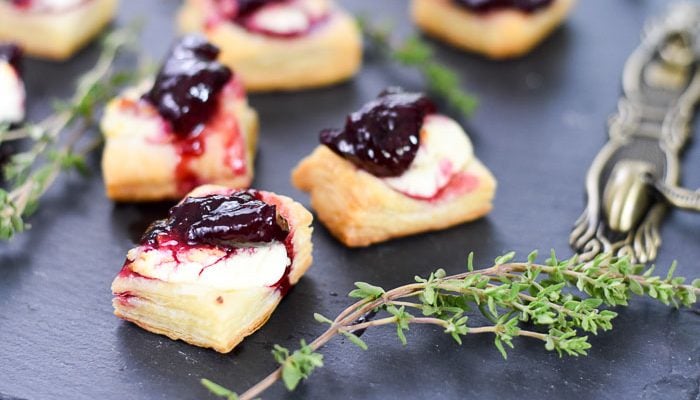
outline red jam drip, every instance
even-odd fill
[[[321,23],[327,19],[328,15],[316,16],[306,15],[309,20],[309,24],[307,29],[284,32],[280,32],[264,28],[255,23],[255,19],[256,13],[267,7],[273,7],[293,2],[295,0],[213,0],[213,8],[212,15],[206,23],[207,27],[211,27],[216,25],[222,21],[230,21],[244,28],[250,32],[277,38],[293,38],[303,36],[307,34]]]
[[[484,13],[496,10],[509,9],[516,9],[528,13],[532,13],[549,6],[555,0],[451,0],[457,5],[473,12]]]
[[[360,110],[349,115],[343,129],[324,129],[320,135],[320,142],[339,155],[345,158],[357,166],[378,177],[399,176],[408,169],[415,157],[420,145],[420,132],[425,116],[435,112],[435,105],[424,94],[403,92],[400,88],[391,88],[384,91],[374,100],[364,105]]]
[[[190,35],[184,37],[173,46],[154,82],[152,89],[142,97],[154,106],[167,124],[165,131],[173,134],[175,148],[179,158],[175,171],[178,192],[184,194],[203,183],[194,169],[189,166],[204,153],[206,138],[210,130],[226,133],[226,157],[224,161],[237,174],[245,173],[245,156],[240,141],[240,134],[235,116],[218,112],[221,100],[227,93],[238,96],[239,86],[232,77],[231,70],[216,61],[220,50],[206,41],[202,36]]]
[[[13,44],[9,43],[0,43],[0,61],[3,61],[9,63],[17,73],[19,76],[21,72],[21,65],[22,53],[21,49],[17,46]]]
[[[131,306],[130,302],[132,298],[136,298],[139,296],[134,295],[130,292],[126,291],[126,292],[115,293],[115,296],[121,304],[123,306]]]
[[[156,78],[152,89],[142,97],[155,106],[161,116],[172,124],[172,130],[176,135],[184,137],[197,134],[203,126],[214,114],[217,109],[218,95],[227,82],[232,78],[231,70],[216,61],[219,53],[219,49],[206,41],[204,37],[197,35],[189,35],[184,37],[173,46]]]
[[[441,188],[431,197],[424,197],[412,195],[404,193],[407,196],[417,200],[426,201],[432,203],[436,203],[452,199],[470,192],[477,188],[479,184],[479,179],[475,176],[464,172],[458,173],[452,176],[446,185]]]
[[[14,7],[22,9],[27,9],[31,8],[32,4],[32,0],[10,0],[10,2]]]
[[[206,179],[201,179],[191,164],[206,152],[206,139],[214,132],[223,137],[224,155],[222,161],[236,175],[245,175],[247,168],[246,151],[237,120],[236,115],[223,109],[224,103],[243,98],[245,94],[239,80],[233,78],[225,86],[220,94],[221,101],[213,117],[199,130],[188,136],[176,135],[172,133],[172,129],[168,121],[162,119],[161,134],[146,138],[148,142],[158,146],[164,143],[171,143],[174,147],[178,157],[174,172],[178,193],[184,195],[201,184],[206,183]],[[159,113],[145,100],[136,101],[126,98],[121,98],[119,106],[122,111],[137,116],[159,118]]]
[[[290,262],[280,280],[271,286],[278,289],[283,297],[288,293],[292,286],[289,277],[295,254],[294,250],[293,241],[293,234],[291,231],[284,242],[288,258],[289,258]]]
[[[291,262],[287,267],[282,277],[274,284],[269,286],[278,289],[283,297],[284,297],[292,287],[289,277],[295,256],[294,243],[294,231],[290,230],[289,234],[285,240],[284,243],[288,257]],[[285,220],[289,218],[287,214],[288,211],[276,196],[265,193],[257,192],[263,196],[261,196],[263,201],[277,205],[281,216]]]
[[[212,132],[224,133],[224,152],[223,163],[236,175],[245,175],[247,168],[245,149],[235,114],[221,110],[218,110],[213,118],[204,126],[202,130],[187,137],[175,137],[174,145],[179,158],[176,165],[175,174],[178,193],[185,194],[205,182],[198,175],[195,168],[191,168],[192,163],[205,153],[206,147],[206,140]],[[235,81],[231,81],[223,90],[221,94],[222,98],[239,97],[240,85]]]
[[[247,167],[245,155],[245,149],[242,144],[237,122],[234,118],[229,118],[229,127],[227,131],[233,133],[228,136],[224,147],[227,149],[224,162],[236,175],[243,175],[246,173]]]
[[[175,177],[177,184],[177,189],[178,193],[187,193],[202,183],[196,172],[190,168],[191,163],[202,155],[205,149],[205,139],[206,135],[202,132],[198,132],[197,134],[182,138],[174,142],[175,148],[179,158],[175,168]]]
[[[291,263],[286,269],[281,279],[270,287],[278,289],[282,297],[286,296],[286,295],[292,287],[291,282],[289,278],[289,274],[291,269]]]

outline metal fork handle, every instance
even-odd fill
[[[672,206],[681,209],[691,211],[700,212],[700,189],[696,190],[692,190],[676,186],[669,185],[659,180],[655,180],[651,183],[659,195],[668,203]]]

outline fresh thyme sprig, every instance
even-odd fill
[[[654,298],[667,305],[688,307],[695,303],[700,292],[700,278],[687,285],[684,278],[674,276],[675,263],[664,278],[652,275],[654,269],[631,263],[628,258],[617,258],[603,254],[588,262],[581,262],[575,257],[559,261],[553,251],[544,264],[536,264],[537,252],[532,252],[526,262],[514,262],[514,252],[498,257],[491,268],[474,271],[471,253],[468,259],[467,272],[449,276],[441,268],[425,278],[416,277],[414,283],[388,290],[359,281],[349,296],[360,299],[332,320],[319,314],[314,315],[316,320],[329,325],[328,329],[309,344],[302,341],[299,349],[293,352],[276,345],[273,353],[280,367],[241,395],[207,380],[201,381],[214,394],[232,400],[249,400],[255,398],[281,378],[290,391],[317,368],[323,366],[323,356],[316,351],[335,336],[342,335],[365,351],[368,345],[359,337],[367,328],[394,324],[399,340],[405,345],[407,341],[405,334],[411,324],[437,325],[461,345],[464,336],[472,334],[494,334],[494,346],[507,359],[506,347],[514,348],[514,337],[530,338],[542,341],[546,350],[572,356],[585,355],[591,346],[587,335],[609,330],[617,313],[604,307],[626,306],[633,294]],[[473,309],[477,309],[490,321],[490,325],[469,324]]]
[[[11,129],[7,126],[0,126],[0,143],[22,139],[31,139],[29,149],[13,155],[2,170],[10,188],[0,188],[0,239],[8,239],[28,228],[25,218],[30,215],[37,209],[39,200],[55,180],[61,171],[74,169],[82,173],[88,172],[84,155],[99,146],[102,138],[97,138],[81,148],[77,148],[80,140],[87,136],[94,124],[94,118],[98,108],[128,82],[131,82],[136,74],[115,71],[113,64],[120,51],[134,44],[138,28],[134,26],[112,31],[103,38],[101,53],[95,66],[78,80],[75,94],[69,101],[56,103],[54,113],[38,123],[29,123],[17,129]],[[60,139],[65,135],[65,140]]]
[[[475,96],[462,90],[460,81],[456,72],[445,65],[435,60],[432,48],[429,44],[417,36],[410,37],[402,42],[392,38],[390,27],[373,24],[366,18],[360,16],[358,23],[370,44],[376,48],[381,55],[388,55],[392,59],[405,66],[417,69],[423,76],[430,91],[441,97],[450,105],[467,117],[471,116],[477,106],[478,102]]]

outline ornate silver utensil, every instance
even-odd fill
[[[634,51],[626,63],[623,74],[623,95],[619,102],[617,112],[608,122],[609,140],[593,161],[586,178],[587,205],[570,235],[570,246],[586,260],[602,252],[612,252],[620,256],[626,255],[639,262],[655,260],[660,243],[659,226],[668,206],[689,210],[700,211],[700,190],[694,191],[680,187],[680,155],[691,135],[691,123],[695,108],[700,98],[700,3],[676,3],[664,17],[650,21],[644,32],[640,46]]]

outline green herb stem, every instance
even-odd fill
[[[418,36],[413,36],[401,41],[394,39],[391,35],[391,27],[373,24],[366,18],[359,18],[358,23],[371,46],[377,49],[378,53],[386,56],[404,66],[413,68],[421,74],[428,87],[429,91],[443,99],[451,106],[466,117],[471,116],[478,104],[477,97],[463,90],[458,73],[448,66],[436,60],[432,47]]]
[[[325,331],[308,345],[303,340],[300,349],[293,352],[275,345],[275,357],[280,364],[276,370],[240,396],[224,388],[227,399],[249,400],[255,398],[281,378],[291,391],[316,368],[322,366],[322,355],[315,352],[338,334],[344,336],[364,350],[368,345],[354,333],[385,325],[395,325],[398,338],[404,344],[408,343],[404,333],[411,325],[427,324],[440,327],[461,345],[463,335],[488,333],[494,335],[494,346],[507,358],[506,347],[514,347],[512,339],[519,336],[538,340],[545,343],[545,349],[572,356],[585,355],[591,346],[586,335],[612,329],[612,320],[618,315],[607,308],[626,305],[633,294],[654,298],[665,304],[677,307],[693,305],[700,294],[700,279],[686,285],[683,278],[674,276],[674,265],[665,278],[651,275],[654,269],[630,263],[629,259],[602,255],[589,262],[581,263],[575,258],[559,261],[553,253],[545,264],[535,264],[535,252],[528,257],[528,262],[511,262],[514,255],[510,253],[497,259],[492,267],[474,271],[470,261],[468,271],[447,277],[443,270],[436,271],[427,278],[416,277],[416,282],[386,291],[379,287],[358,281],[349,296],[361,299],[344,310],[333,320],[318,314],[313,315],[317,321],[331,325]],[[469,316],[473,312],[471,306],[475,306],[494,325],[486,326],[468,326]],[[357,322],[371,312],[386,314],[382,318]],[[533,324],[535,330],[522,329],[521,324],[527,322]],[[407,309],[422,312],[422,317],[408,314]],[[566,287],[575,288],[580,296],[564,291]]]
[[[34,124],[29,123],[22,127],[10,130],[7,126],[0,127],[0,144],[7,141],[26,139],[33,140],[28,150],[13,155],[4,169],[4,176],[9,183],[9,189],[0,188],[0,239],[8,239],[28,228],[25,218],[35,211],[41,198],[56,180],[62,170],[76,169],[80,172],[87,172],[84,155],[98,147],[101,142],[101,138],[93,140],[80,151],[76,151],[76,147],[80,140],[88,135],[95,123],[94,116],[101,105],[115,95],[123,85],[134,80],[138,74],[115,73],[113,65],[120,51],[134,43],[137,27],[133,26],[111,32],[103,38],[102,50],[94,67],[79,79],[75,93],[69,101],[57,105],[56,111],[40,122]],[[67,131],[69,136],[64,140],[59,139]]]

